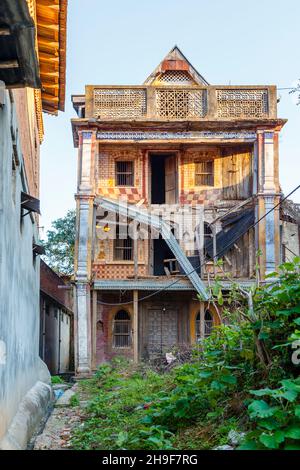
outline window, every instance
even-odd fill
[[[195,185],[198,186],[214,186],[214,161],[212,160],[210,161],[196,161],[195,164]]]
[[[134,186],[134,174],[133,161],[118,161],[117,160],[115,169],[116,171],[116,185],[119,186]]]
[[[211,314],[208,309],[207,311],[206,309],[204,319],[204,337],[208,337],[211,334],[213,326],[213,319]]]
[[[209,310],[205,310],[204,321],[204,338],[208,337],[211,334],[213,326],[213,318]],[[196,339],[198,343],[200,341],[202,337],[201,332],[201,316],[200,311],[197,315],[196,320]]]
[[[129,261],[133,259],[133,241],[127,234],[127,238],[119,238],[120,234],[119,233],[119,225],[117,225],[116,228],[116,237],[114,241],[114,260],[127,261]]]
[[[131,343],[131,324],[130,315],[124,310],[120,310],[115,314],[113,326],[113,346],[116,348],[126,348],[130,347]]]

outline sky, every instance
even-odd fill
[[[75,206],[74,194],[76,190],[77,152],[73,145],[70,119],[76,116],[71,103],[71,94],[83,94],[85,84],[104,85],[137,85],[142,83],[176,43],[199,72],[211,84],[228,85],[276,85],[280,88],[293,87],[300,77],[299,45],[300,41],[300,0],[287,0],[283,3],[276,0],[253,0],[249,1],[233,0],[109,0],[69,0],[68,18],[66,95],[66,109],[57,117],[44,115],[45,137],[41,149],[41,207],[42,211],[41,226],[41,235],[43,239],[53,220],[63,216]],[[283,191],[285,195],[300,183],[299,142],[300,120],[300,106],[296,105],[296,96],[279,90],[280,102],[278,106],[278,117],[289,119],[280,136],[280,178]],[[300,189],[293,197],[296,202],[300,202]]]

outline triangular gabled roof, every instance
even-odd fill
[[[190,76],[195,85],[201,85],[208,86],[209,84],[202,75],[200,75],[196,69],[192,65],[177,46],[175,45],[158,66],[144,82],[144,85],[151,85],[163,74],[170,71],[182,71]]]

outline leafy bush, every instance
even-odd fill
[[[64,382],[64,380],[59,376],[51,376],[51,382],[53,385],[56,384],[63,384]]]
[[[222,294],[218,280],[212,290],[212,302],[223,304],[223,315],[229,319],[230,325],[216,327],[210,337],[204,340],[194,351],[190,362],[175,368],[166,374],[158,374],[142,365],[136,368],[120,359],[115,359],[111,365],[102,365],[90,383],[83,386],[91,391],[92,397],[87,410],[87,419],[76,431],[73,437],[73,447],[80,449],[144,449],[209,448],[227,443],[227,434],[231,429],[247,432],[246,438],[239,449],[300,449],[300,390],[299,365],[292,362],[293,342],[300,341],[300,258],[296,258],[294,263],[286,263],[280,266],[278,273],[272,273],[273,280],[268,284],[247,290],[233,283],[232,288],[226,295]]]
[[[300,378],[293,380],[281,380],[281,388],[273,389],[268,388],[251,391],[252,394],[261,397],[266,397],[266,399],[252,400],[248,406],[249,416],[256,424],[256,429],[249,433],[246,440],[240,447],[241,450],[264,449],[276,449],[281,448],[287,450],[300,450]]]

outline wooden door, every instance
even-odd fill
[[[165,200],[166,204],[175,204],[177,201],[177,166],[176,155],[170,155],[165,158]]]
[[[174,346],[178,345],[178,310],[174,308],[166,308],[165,312],[162,308],[149,308],[147,312],[147,318],[146,343],[147,354],[150,359],[161,356],[161,355],[171,351]]]
[[[248,149],[228,148],[223,151],[222,166],[222,175],[223,197],[227,200],[236,200],[247,199],[251,194],[252,181],[251,154]]]

